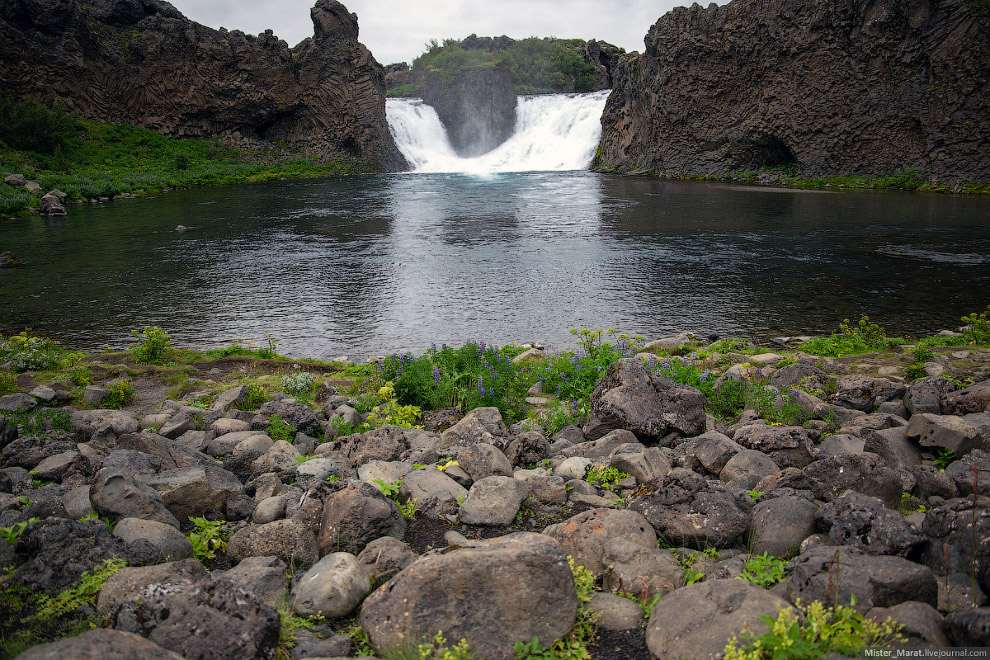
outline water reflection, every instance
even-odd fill
[[[985,308],[990,287],[990,200],[926,195],[790,191],[575,173],[504,174],[482,177],[443,174],[366,177],[193,190],[147,199],[71,208],[65,220],[28,219],[0,224],[0,249],[13,251],[31,267],[0,271],[0,333],[16,332],[28,326],[85,348],[127,344],[129,329],[151,324],[166,327],[186,346],[217,346],[242,335],[259,341],[266,330],[290,353],[323,356],[424,349],[434,342],[536,340],[569,345],[569,327],[612,325],[648,336],[683,330],[729,334],[783,334],[832,329],[843,318],[869,314],[893,332],[936,330],[957,323],[960,315]],[[178,223],[193,229],[175,233]]]

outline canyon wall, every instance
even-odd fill
[[[255,37],[238,31],[214,30],[187,19],[168,3],[155,0],[3,0],[0,4],[0,92],[12,97],[36,96],[48,103],[60,102],[67,110],[95,120],[133,123],[172,137],[221,137],[233,143],[276,143],[320,159],[359,158],[372,171],[396,171],[407,167],[388,130],[384,104],[384,78],[381,66],[358,40],[357,17],[335,0],[318,0],[311,12],[315,35],[291,49],[269,31]]]
[[[984,0],[736,0],[724,6],[678,8],[660,18],[647,34],[645,52],[622,57],[613,71],[613,91],[603,116],[603,133],[596,168],[654,172],[663,176],[714,175],[746,169],[780,166],[804,176],[856,174],[883,175],[909,169],[942,182],[990,181],[990,4]]]

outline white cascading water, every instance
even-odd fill
[[[601,134],[600,120],[610,90],[585,94],[559,94],[517,97],[516,123],[513,135],[504,143],[490,152],[474,158],[463,158],[457,155],[450,145],[445,130],[434,109],[419,99],[387,99],[386,108],[389,127],[398,147],[416,173],[463,173],[480,174],[506,172],[585,170],[592,162]]]

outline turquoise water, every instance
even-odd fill
[[[290,355],[360,358],[401,349],[420,352],[434,343],[534,341],[571,346],[570,327],[613,326],[650,337],[686,330],[730,336],[771,336],[830,331],[843,319],[868,314],[891,332],[928,332],[958,325],[958,317],[990,304],[990,200],[955,196],[856,192],[810,192],[569,172],[476,175],[436,174],[375,176],[177,191],[152,198],[70,207],[68,218],[0,221],[0,251],[12,250],[28,267],[0,271],[0,332],[7,334],[28,327],[81,348],[127,345],[130,329],[158,324],[190,347],[216,347],[242,336],[259,342],[267,330]]]

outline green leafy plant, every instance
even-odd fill
[[[899,634],[900,627],[889,619],[882,623],[877,623],[855,611],[852,604],[848,606],[826,607],[819,601],[813,601],[809,606],[797,605],[803,616],[803,621],[791,607],[779,609],[776,618],[764,615],[759,618],[771,628],[768,632],[757,635],[746,629],[738,636],[730,637],[724,651],[724,660],[782,660],[819,658],[831,653],[847,656],[857,656],[863,648],[887,648],[905,639]]]
[[[292,442],[296,432],[294,428],[283,420],[279,415],[275,414],[270,417],[268,426],[266,428],[266,434],[276,442],[281,441]]]
[[[107,408],[114,409],[121,409],[130,403],[134,398],[135,390],[128,378],[122,378],[111,384],[108,388],[108,393],[104,397],[101,404]]]
[[[405,520],[409,520],[415,515],[418,510],[415,499],[411,498],[405,503],[397,503],[400,512]]]
[[[529,642],[517,642],[513,648],[516,653],[516,660],[556,660],[556,657],[552,650],[543,646],[540,642],[538,636],[533,636]]]
[[[379,488],[383,495],[391,499],[395,499],[398,495],[399,491],[401,487],[402,479],[397,480],[393,482],[386,482],[380,479],[376,479],[372,481],[380,486]]]
[[[619,487],[619,482],[631,476],[627,473],[621,471],[613,467],[602,467],[588,466],[586,474],[585,481],[593,485],[600,486],[606,490],[613,491]]]
[[[27,527],[31,523],[39,521],[39,518],[33,517],[26,521],[19,522],[7,527],[0,528],[0,540],[4,541],[9,545],[14,545],[17,540]]]
[[[764,553],[760,555],[753,555],[746,563],[740,578],[765,589],[784,580],[785,575],[784,571],[787,562],[780,558]]]
[[[389,425],[407,428],[422,428],[417,425],[421,416],[421,408],[413,405],[400,405],[396,399],[392,381],[380,388],[378,393],[385,401],[375,407],[369,412],[365,422],[361,427],[366,430],[378,428],[385,425]]]
[[[990,343],[990,305],[988,305],[987,310],[979,314],[975,313],[961,317],[962,322],[970,326],[964,332],[964,336],[969,343],[976,344],[985,344]]]
[[[32,335],[28,329],[18,334],[5,338],[0,334],[0,363],[9,363],[12,370],[17,373],[32,371],[42,371],[56,368],[62,363],[78,356],[78,354],[66,352],[60,346],[58,341],[43,337]]]
[[[146,326],[142,331],[132,330],[131,335],[137,338],[137,342],[129,347],[136,361],[141,364],[146,364],[163,365],[173,357],[175,350],[172,344],[172,338],[169,333],[156,326]]]
[[[82,366],[76,366],[66,375],[70,382],[77,386],[84,387],[93,383],[93,373],[89,368]]]
[[[943,448],[938,451],[937,456],[933,459],[933,463],[939,470],[943,471],[958,458],[955,452],[947,448]]]
[[[226,521],[210,521],[202,517],[190,517],[195,529],[187,535],[193,546],[194,556],[201,561],[214,559],[218,553],[225,552],[227,545],[227,531],[222,528]]]
[[[850,325],[849,319],[845,319],[839,326],[839,332],[826,337],[819,337],[805,342],[801,347],[804,352],[814,355],[837,357],[873,351],[883,351],[904,343],[904,339],[887,337],[884,328],[875,323],[871,322],[867,316],[863,316],[857,325]]]
[[[330,427],[335,432],[337,437],[341,437],[354,434],[358,432],[358,428],[352,423],[345,420],[341,415],[330,420]]]
[[[87,571],[83,573],[78,584],[71,589],[53,596],[39,595],[38,599],[39,605],[37,612],[30,618],[36,621],[43,621],[62,616],[74,611],[83,605],[93,603],[109,577],[127,565],[122,559],[114,558],[104,560],[103,564],[94,572]]]
[[[462,639],[455,645],[449,647],[441,629],[432,638],[428,637],[419,641],[411,640],[382,650],[381,657],[385,660],[475,660],[466,640]]]
[[[47,430],[52,430],[67,434],[73,431],[70,413],[58,410],[48,409],[37,409],[33,411],[14,413],[7,417],[22,427],[23,434],[38,436],[44,434]]]
[[[247,390],[245,398],[234,406],[238,409],[248,411],[255,410],[267,400],[267,394],[264,388],[260,384],[252,383],[247,386]]]
[[[555,641],[551,646],[554,656],[561,660],[588,660],[590,656],[587,646],[594,641],[596,636],[595,616],[587,606],[595,592],[595,576],[591,571],[582,566],[576,564],[572,556],[568,556],[568,562],[574,577],[575,587],[578,599],[578,611],[576,621],[569,634]]]
[[[323,623],[323,616],[305,617],[297,615],[287,603],[278,609],[280,623],[279,634],[279,642],[277,654],[277,660],[292,658],[291,649],[295,647],[297,632],[301,630],[313,630],[317,623]]]
[[[12,371],[4,368],[0,368],[0,396],[16,392],[18,388],[17,389],[16,377]]]

